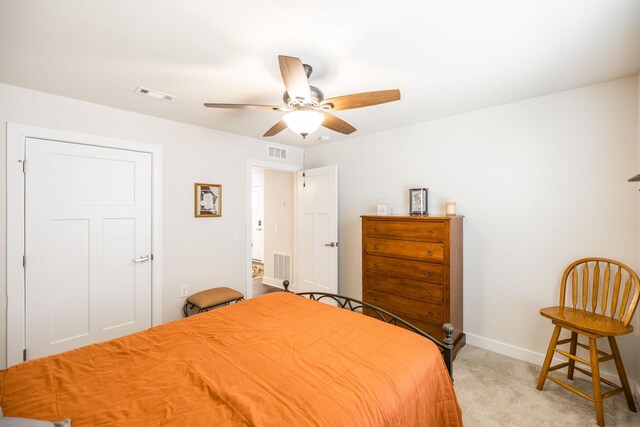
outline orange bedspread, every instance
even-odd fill
[[[462,426],[461,413],[443,361],[435,345],[418,335],[374,319],[291,294],[273,293],[111,341],[20,364],[0,372],[0,404],[6,416],[19,416],[51,420],[71,418],[73,426],[288,426]]]

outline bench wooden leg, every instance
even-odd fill
[[[576,355],[577,347],[577,340],[578,334],[575,332],[571,332],[570,353],[570,354],[574,356]],[[575,360],[569,358],[569,363],[568,368],[567,377],[569,380],[573,380],[574,376]]]
[[[550,341],[548,349],[543,365],[537,385],[537,390],[542,390],[546,379],[553,356],[554,352],[561,330],[560,326],[556,325]]]
[[[620,355],[615,337],[611,336],[608,339],[612,353],[613,354],[616,367],[624,392],[628,405],[629,409],[633,412],[637,412],[634,400],[631,391],[624,366]]]
[[[601,390],[598,355],[597,349],[596,338],[589,337],[589,344],[592,378],[593,396],[596,413],[596,417],[598,426],[604,427],[604,423],[603,400]]]

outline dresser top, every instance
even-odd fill
[[[389,215],[385,216],[379,215],[362,215],[361,217],[364,219],[387,220],[404,220],[427,221],[443,221],[460,220],[465,217],[463,215],[447,216],[421,216],[399,215]]]

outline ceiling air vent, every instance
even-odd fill
[[[169,101],[173,101],[176,97],[175,96],[164,93],[139,86],[139,87],[136,88],[134,92],[143,95],[151,97],[157,99]]]
[[[287,151],[285,148],[281,148],[273,146],[269,146],[268,149],[268,157],[278,159],[284,160],[287,159]]]

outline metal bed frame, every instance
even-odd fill
[[[408,322],[393,314],[385,310],[362,301],[340,295],[320,292],[303,292],[294,294],[316,301],[330,300],[336,303],[338,307],[362,314],[367,310],[367,314],[382,321],[398,326],[402,326],[419,335],[433,342],[439,348],[450,376],[453,381],[453,341],[452,336],[454,332],[454,327],[450,323],[446,323],[442,326],[445,337],[441,343],[429,334],[414,326]],[[288,290],[289,282],[285,280],[283,283],[284,288],[284,292],[294,293]]]

